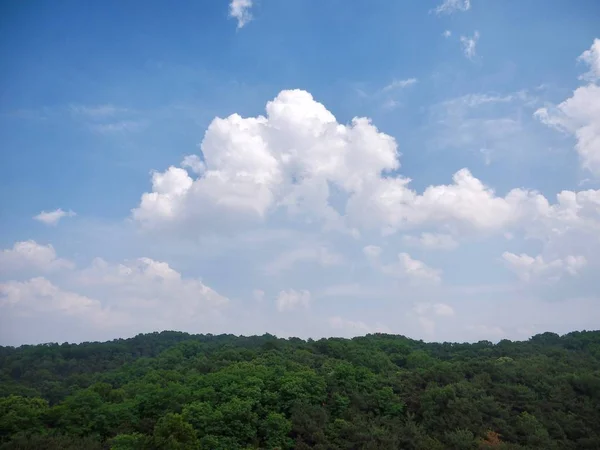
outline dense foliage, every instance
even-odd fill
[[[600,449],[600,332],[573,332],[562,337],[552,333],[538,335],[525,342],[502,341],[495,345],[486,341],[474,344],[426,343],[397,336],[380,334],[352,339],[286,340],[269,335],[254,337],[195,335],[173,332],[154,333],[105,343],[59,344],[0,348],[0,449],[293,449]]]

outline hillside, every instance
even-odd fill
[[[197,335],[175,332],[152,333],[103,343],[57,344],[0,348],[0,449],[9,449],[292,449],[562,449],[600,449],[600,331],[583,331],[560,336],[552,333],[538,334],[526,342],[426,343],[399,336],[376,334],[349,340],[334,338],[318,340],[280,339],[270,335],[249,337]]]

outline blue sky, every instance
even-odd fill
[[[600,222],[600,7],[599,2],[459,0],[413,1],[217,0],[200,2],[3,2],[0,6],[0,56],[4,62],[0,80],[0,220],[0,344],[104,339],[163,329],[244,334],[269,332],[284,336],[346,336],[382,331],[430,340],[525,339],[536,332],[599,328]]]

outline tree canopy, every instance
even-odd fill
[[[600,449],[600,330],[565,334],[543,333],[523,342],[427,343],[393,335],[377,334],[351,339],[332,338],[319,340],[279,339],[274,336],[193,335],[177,332],[153,333],[101,343],[27,345],[16,348],[0,346],[0,449],[226,449],[460,449]]]

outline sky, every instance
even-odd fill
[[[559,333],[600,328],[600,3],[595,0],[431,0],[391,1],[299,0],[115,1],[92,2],[35,0],[27,2],[0,2],[0,286],[0,345],[105,340],[162,330],[244,335],[271,333],[281,337],[357,336],[381,331],[431,341],[522,340],[546,331]]]

